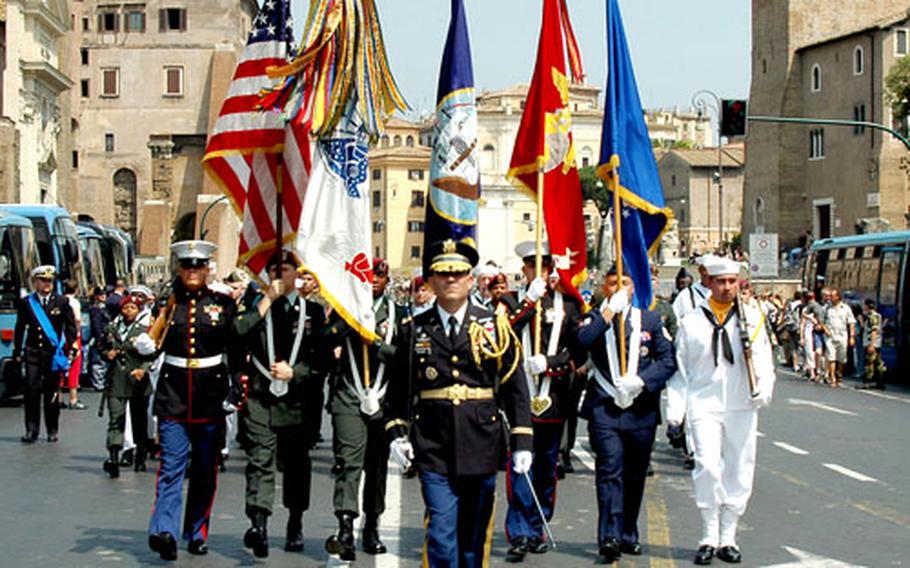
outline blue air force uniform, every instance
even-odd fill
[[[620,547],[629,552],[640,549],[637,521],[643,497],[646,473],[660,412],[660,393],[676,368],[673,344],[668,340],[659,313],[640,311],[641,324],[638,375],[644,383],[643,390],[629,407],[623,409],[616,404],[615,395],[606,391],[614,388],[605,335],[612,325],[618,330],[618,316],[608,323],[598,308],[582,320],[578,335],[579,343],[590,350],[591,359],[596,368],[589,382],[580,415],[588,421],[589,439],[596,458],[596,481],[598,508],[598,543],[602,550],[614,551],[618,557]],[[627,353],[631,346],[632,318],[628,317],[625,323]]]

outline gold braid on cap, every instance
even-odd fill
[[[475,321],[470,324],[468,331],[471,342],[472,352],[475,362],[479,367],[484,359],[496,359],[498,364],[501,365],[501,359],[511,345],[515,346],[516,352],[511,367],[501,380],[501,384],[506,383],[515,371],[521,358],[521,348],[518,339],[509,323],[508,318],[502,314],[498,314],[495,320],[495,337],[480,324]]]

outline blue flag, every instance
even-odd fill
[[[468,242],[476,248],[476,230],[480,184],[477,144],[477,118],[471,53],[463,0],[452,0],[450,25],[444,51],[438,86],[434,142],[431,162],[429,196],[427,202],[424,250],[432,243],[449,239]]]
[[[673,212],[666,207],[662,188],[643,112],[617,0],[607,0],[607,36],[608,64],[604,120],[602,132],[600,164],[597,170],[598,175],[608,182],[608,188],[612,189],[611,176],[618,175],[620,196],[622,201],[621,224],[624,271],[632,279],[635,289],[633,305],[646,310],[651,304],[653,294],[648,256],[655,251],[668,227]]]

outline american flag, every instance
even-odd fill
[[[278,182],[282,189],[282,242],[292,240],[297,231],[305,192],[311,168],[308,127],[300,121],[288,122],[282,114],[271,109],[260,109],[261,91],[277,86],[275,81],[266,75],[268,67],[286,64],[293,31],[289,0],[266,0],[256,18],[246,46],[241,55],[221,111],[209,138],[203,163],[206,169],[228,198],[243,222],[239,250],[239,262],[265,281],[265,264],[275,250]]]

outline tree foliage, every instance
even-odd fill
[[[885,79],[885,98],[887,103],[891,108],[895,119],[903,123],[905,118],[910,114],[910,58],[905,57],[900,59],[892,66]]]
[[[583,199],[592,199],[603,217],[611,205],[610,195],[604,184],[597,175],[595,167],[591,166],[579,168],[579,174],[581,185]]]

